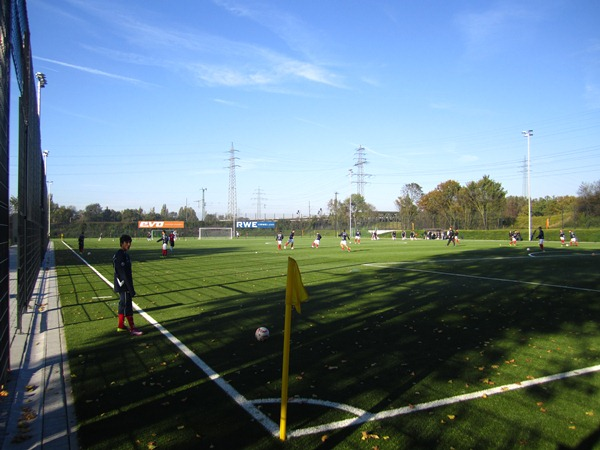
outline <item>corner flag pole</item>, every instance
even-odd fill
[[[284,339],[282,377],[281,409],[280,424],[280,440],[285,442],[286,438],[287,410],[288,396],[289,366],[290,344],[291,336],[291,325],[292,307],[293,305],[299,314],[301,311],[301,303],[308,299],[308,294],[303,285],[300,272],[296,261],[292,258],[288,256],[288,265],[286,286]]]
[[[281,401],[280,426],[280,440],[285,442],[286,438],[287,410],[288,396],[289,363],[291,330],[292,305],[286,302],[285,315],[284,338],[283,357],[282,378]]]

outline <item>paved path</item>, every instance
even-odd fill
[[[0,404],[0,448],[8,450],[41,449],[77,449],[76,422],[74,411],[62,317],[55,266],[53,246],[51,242],[42,265],[28,309],[23,315],[21,329],[17,329],[17,284],[16,275],[17,253],[16,247],[10,247],[10,360],[10,375],[5,389],[9,394]]]

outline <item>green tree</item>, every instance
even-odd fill
[[[419,209],[418,205],[423,195],[423,191],[420,185],[416,183],[408,183],[402,189],[402,196],[398,197],[395,201],[396,206],[399,212],[403,228],[408,228],[410,224],[415,222],[415,220],[419,213]]]
[[[165,203],[164,205],[163,203],[160,214],[161,218],[161,219],[165,220],[169,219],[169,211]]]
[[[138,208],[140,209],[126,209],[122,211],[121,216],[121,221],[127,223],[136,223],[139,221],[143,220],[144,213],[142,208]]]
[[[582,183],[578,190],[578,200],[576,206],[576,211],[580,219],[584,221],[587,226],[600,222],[599,218],[600,216],[600,181],[589,183]]]
[[[86,206],[82,214],[81,219],[86,222],[98,222],[102,221],[103,217],[103,210],[102,206],[98,203],[94,203]]]
[[[116,211],[108,208],[109,207],[106,207],[103,212],[102,217],[102,221],[107,222],[120,222],[122,217],[122,216],[121,212]]]
[[[181,207],[176,218],[178,220],[179,220],[192,223],[197,223],[199,220],[197,216],[196,211],[191,207]]]
[[[490,222],[490,218],[497,217],[499,218],[505,206],[506,192],[502,187],[500,183],[494,181],[486,174],[482,179],[476,182],[473,181],[468,183],[465,188],[470,205],[480,214],[483,229],[489,229]]]
[[[78,213],[77,209],[73,206],[60,206],[57,204],[52,202],[51,217],[51,223],[60,224],[68,224],[76,221],[78,217]]]
[[[11,196],[9,200],[9,215],[15,214],[18,213],[18,198],[14,196]]]
[[[528,200],[526,197],[520,196],[507,196],[504,211],[502,215],[502,224],[508,226],[514,225],[518,217],[522,212],[524,210],[527,215]]]
[[[459,194],[462,188],[458,182],[453,180],[449,180],[439,184],[433,191],[422,196],[419,201],[418,206],[429,214],[434,220],[434,226],[446,227],[449,226],[455,226],[460,209],[459,202]],[[436,217],[442,218],[442,222],[435,221]]]

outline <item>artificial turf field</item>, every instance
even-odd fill
[[[169,448],[218,449],[325,448],[358,449],[450,448],[459,449],[524,448],[543,449],[600,447],[600,244],[591,242],[568,248],[548,241],[543,254],[533,242],[510,248],[507,242],[462,240],[459,246],[447,246],[445,241],[364,240],[349,252],[341,252],[337,238],[325,236],[319,249],[311,249],[312,238],[296,238],[295,250],[277,251],[275,239],[177,240],[174,252],[162,259],[159,243],[136,238],[130,250],[137,294],[134,300],[146,316],[135,313],[136,324],[145,334],[139,338],[115,332],[118,297],[93,269],[112,282],[112,256],[118,247],[118,239],[86,240],[85,262],[67,247],[77,248],[76,239],[54,242],[57,270],[81,447],[90,449]],[[292,320],[287,441],[279,441],[279,423],[287,256],[296,259],[310,297]],[[272,335],[266,342],[256,342],[254,332],[259,325],[268,327]]]

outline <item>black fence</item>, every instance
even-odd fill
[[[48,197],[44,164],[41,148],[40,123],[37,106],[36,81],[33,70],[30,36],[25,0],[0,0],[0,50],[1,54],[0,71],[0,384],[4,383],[9,366],[10,330],[10,296],[16,294],[16,313],[17,327],[21,329],[21,317],[26,311],[34,289],[48,243]],[[18,118],[18,186],[17,255],[17,293],[9,292],[10,271],[9,252],[9,151],[10,95],[10,65],[11,55],[20,92]]]

